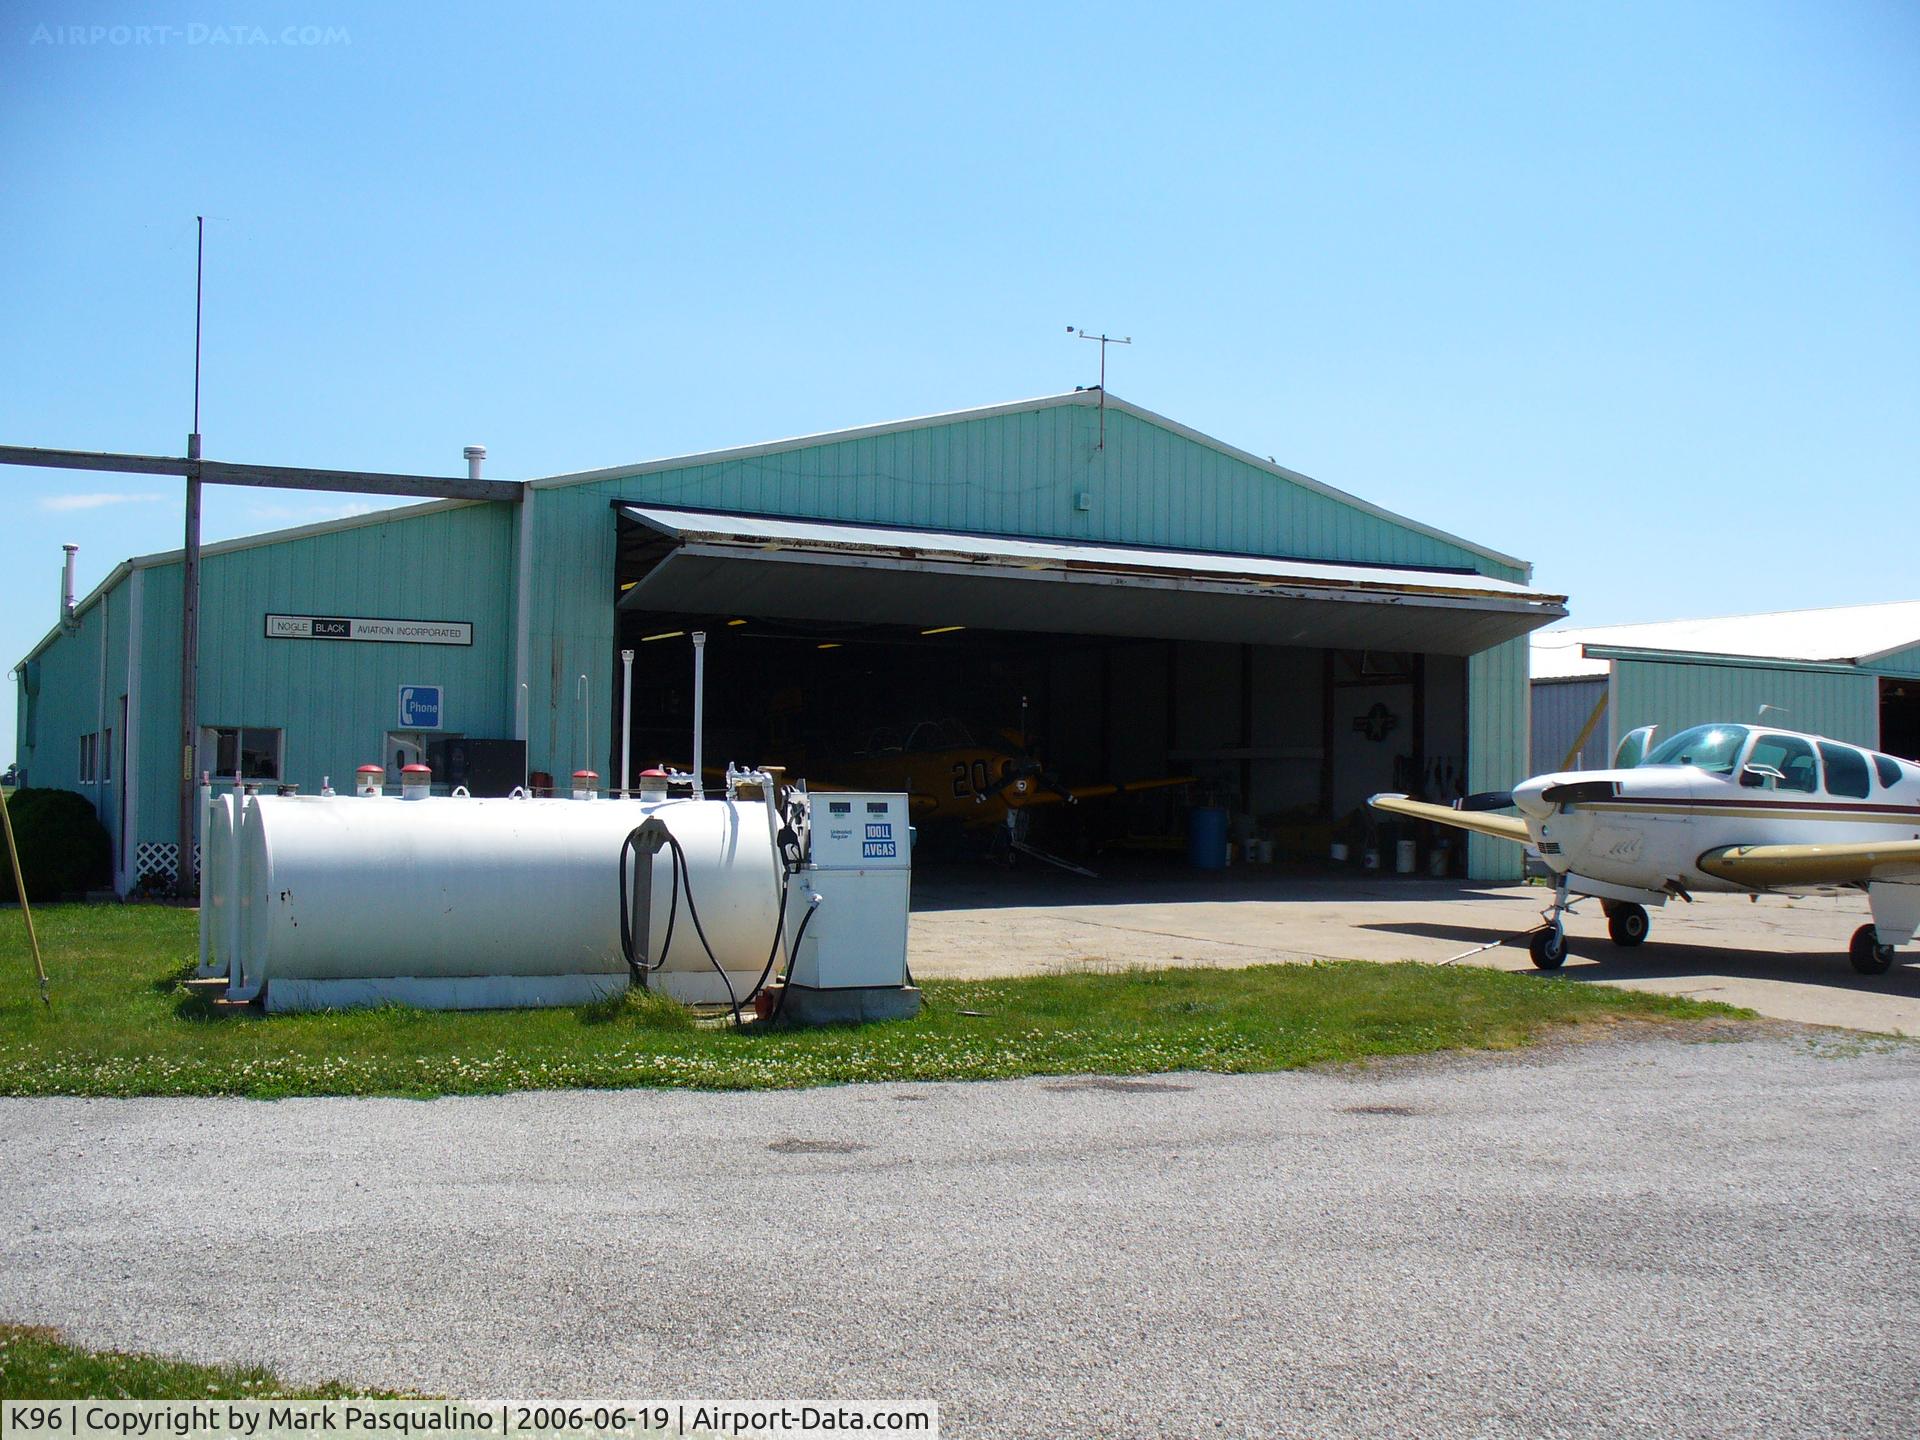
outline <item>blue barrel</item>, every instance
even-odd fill
[[[1188,813],[1188,854],[1191,867],[1202,870],[1218,870],[1226,868],[1228,848],[1228,810],[1223,807],[1196,807]]]

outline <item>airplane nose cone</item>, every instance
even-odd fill
[[[1552,815],[1557,806],[1545,798],[1545,792],[1552,782],[1552,777],[1536,777],[1517,784],[1513,790],[1513,803],[1522,814],[1535,819],[1545,819]]]

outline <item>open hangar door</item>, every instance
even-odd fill
[[[1880,747],[1884,752],[1920,762],[1920,680],[1884,676],[1880,681]]]
[[[690,763],[691,630],[707,638],[706,762],[778,763],[818,784],[873,785],[883,772],[922,798],[922,836],[935,854],[988,841],[967,802],[1006,776],[1006,760],[1029,756],[1036,790],[1096,790],[1191,776],[1191,784],[1024,807],[1034,845],[1075,858],[1117,846],[1184,856],[1188,807],[1225,807],[1241,853],[1318,860],[1338,833],[1365,825],[1364,797],[1385,788],[1449,797],[1466,789],[1466,648],[1509,638],[1540,622],[1524,591],[1484,577],[1329,566],[625,506],[621,508],[617,648],[635,651],[633,763]]]

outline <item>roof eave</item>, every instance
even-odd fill
[[[136,563],[131,560],[122,560],[85,596],[75,604],[71,617],[76,621],[89,610],[130,573]],[[57,639],[67,632],[65,619],[56,622],[47,633],[14,667],[16,671],[35,659]]]

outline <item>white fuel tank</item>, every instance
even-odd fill
[[[314,1009],[397,1002],[440,1008],[482,1008],[579,1003],[615,993],[629,983],[619,935],[619,854],[627,834],[651,815],[662,817],[682,846],[704,934],[742,996],[762,968],[777,926],[780,875],[770,814],[764,803],[682,799],[661,802],[451,798],[414,800],[317,797],[252,797],[239,823],[236,940],[228,968],[231,995],[262,995],[268,1010]],[[670,952],[649,983],[685,1001],[726,1000],[727,991],[689,921],[683,901]],[[657,894],[666,895],[671,861],[667,852],[654,859]],[[652,954],[658,955],[667,920],[664,907],[654,915]]]
[[[244,797],[233,793],[214,793],[203,804],[201,870],[200,958],[196,973],[202,979],[225,973],[235,946],[238,911],[234,887],[237,870],[236,824]]]

